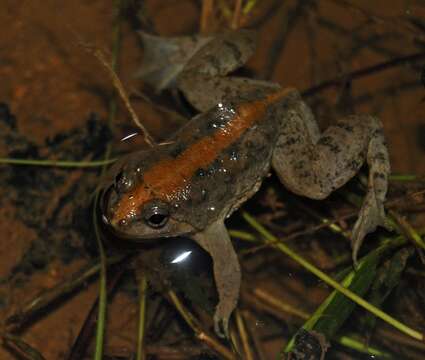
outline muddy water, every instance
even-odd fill
[[[102,49],[111,49],[114,11],[109,1],[17,1],[3,0],[0,13],[0,103],[0,157],[10,156],[76,160],[100,158],[109,139],[115,137],[106,130],[107,100],[112,88],[108,77],[95,58],[83,50],[78,42],[87,41]],[[293,0],[277,7],[272,1],[263,1],[252,20],[260,32],[259,48],[249,65],[249,70],[261,77],[271,78],[285,86],[294,86],[304,90],[327,79],[383,61],[419,52],[425,39],[424,33],[406,21],[410,17],[424,18],[425,9],[414,2],[394,1],[355,1],[356,6],[348,6],[341,1],[319,1],[315,7],[303,7]],[[97,183],[97,171],[49,169],[1,166],[0,227],[0,278],[4,280],[0,288],[0,314],[2,318],[41,290],[59,283],[86,262],[95,251],[90,224],[90,197]],[[320,123],[325,126],[350,108],[360,111],[377,113],[384,122],[394,172],[424,173],[425,130],[424,111],[425,88],[420,82],[421,66],[419,62],[414,65],[397,66],[354,81],[348,96],[342,96],[341,87],[332,87],[320,93],[312,103],[322,117]],[[61,359],[72,343],[96,294],[96,284],[91,284],[72,299],[31,326],[24,337],[30,344],[41,350],[47,359]],[[195,1],[152,1],[145,1],[145,17],[158,33],[166,35],[192,33],[198,30],[200,9]],[[128,90],[132,92],[142,89],[143,84],[133,77],[142,56],[135,30],[137,22],[133,16],[123,21],[123,37],[119,60],[119,75]],[[111,312],[126,308],[126,316],[110,317],[108,343],[111,348],[134,349],[136,306],[130,296],[119,294],[115,298]],[[178,123],[153,106],[139,99],[134,101],[134,107],[154,136],[161,139],[176,129]],[[0,348],[0,359],[15,359],[11,353]],[[120,121],[129,123],[127,113],[120,108],[118,117]],[[293,14],[288,23],[287,14]]]

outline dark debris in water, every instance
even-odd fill
[[[5,196],[0,199],[0,206],[13,206],[16,219],[25,226],[35,230],[37,234],[37,240],[32,243],[22,258],[15,266],[10,276],[20,273],[28,275],[36,270],[43,269],[52,259],[57,258],[66,263],[86,252],[87,248],[94,249],[89,243],[95,240],[91,225],[92,207],[90,203],[95,189],[98,169],[63,169],[54,167],[21,166],[9,165],[1,167],[0,182]],[[99,159],[104,152],[111,135],[106,125],[96,114],[91,114],[83,127],[72,129],[45,140],[44,144],[40,146],[31,141],[30,136],[20,133],[16,119],[6,104],[0,103],[0,142],[7,150],[6,157],[24,159],[56,159],[73,161]]]
[[[293,350],[287,355],[287,360],[324,360],[327,349],[329,345],[326,341],[325,337],[319,333],[312,331],[307,331],[301,328],[295,338],[295,346]]]
[[[15,130],[16,128],[16,117],[12,114],[11,113],[9,108],[7,104],[3,103],[0,103],[0,121],[5,123],[9,128]]]

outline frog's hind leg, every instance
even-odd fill
[[[186,65],[198,51],[213,39],[211,36],[195,36],[165,37],[153,35],[140,31],[139,33],[143,46],[143,62],[141,68],[135,75],[149,84],[158,92],[166,88],[176,87],[176,79],[184,69]]]
[[[284,185],[292,192],[315,199],[323,199],[336,189],[342,186],[358,172],[366,159],[369,167],[368,190],[352,234],[353,259],[356,261],[359,248],[365,235],[375,230],[377,226],[383,226],[388,228],[383,205],[386,196],[388,177],[390,172],[389,157],[383,134],[382,124],[377,118],[367,115],[354,115],[343,119],[320,135],[319,131],[309,108],[301,99],[298,94],[294,93],[287,100],[278,111],[282,121],[280,132],[272,158],[272,165]]]
[[[191,81],[186,83],[180,82],[179,86],[186,98],[194,108],[201,112],[204,112],[221,103],[234,100],[240,102],[253,100],[253,95],[259,97],[264,96],[270,93],[278,91],[280,87],[278,84],[246,78],[229,76],[228,77],[212,78],[203,74],[197,74],[196,81]]]
[[[231,72],[243,66],[251,56],[255,49],[255,43],[256,33],[249,30],[237,30],[223,33],[215,36],[192,57],[187,63],[183,71],[177,79],[177,86],[181,90],[192,105],[198,110],[202,112],[206,111],[217,104],[226,100],[235,99],[241,100],[242,95],[253,92],[258,92],[262,89],[273,91],[278,90],[280,86],[268,82],[233,76],[226,76]]]

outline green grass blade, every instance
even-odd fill
[[[243,8],[242,12],[245,16],[249,14],[257,4],[258,0],[248,0],[244,7]]]
[[[145,352],[143,348],[145,330],[146,316],[146,302],[147,280],[146,275],[143,273],[139,282],[139,295],[140,299],[139,308],[139,321],[137,343],[136,360],[145,360]]]
[[[265,241],[270,243],[306,269],[318,277],[327,284],[340,292],[360,306],[371,312],[381,319],[405,334],[420,341],[424,341],[424,335],[402,323],[374,306],[333,279],[324,273],[299,255],[282,242],[279,242],[277,238],[269,232],[251,216],[244,211],[243,216],[246,221],[264,237]],[[394,239],[392,239],[388,246],[391,247],[402,244],[406,241],[401,237]]]
[[[410,256],[413,255],[414,251],[413,247],[404,247],[396,252],[393,256],[382,265],[379,269],[372,285],[370,293],[368,297],[369,302],[378,307],[381,305],[399,283],[403,272]],[[362,328],[364,329],[363,333],[370,331],[374,328],[376,322],[376,318],[373,314],[369,313],[362,320]]]
[[[355,338],[346,336],[342,336],[335,339],[339,344],[344,346],[362,353],[367,354],[372,357],[377,357],[381,359],[390,359],[394,357],[390,354],[367,344],[363,341],[356,340]]]
[[[322,334],[328,339],[332,338],[338,330],[355,308],[355,303],[339,292],[334,290],[317,309],[314,313],[305,323],[301,328],[308,331],[314,331]],[[351,271],[344,279],[340,284],[360,296],[364,295],[371,285],[375,275],[377,266],[382,252],[373,252],[360,261],[356,271]],[[284,352],[289,352],[293,351],[294,342],[296,334],[285,347]]]
[[[74,168],[84,168],[99,167],[108,165],[113,163],[118,159],[107,159],[96,161],[72,161],[50,160],[28,159],[6,158],[0,158],[0,164],[9,165],[17,165],[34,166],[51,167]]]
[[[419,180],[422,179],[418,176],[413,174],[392,174],[388,177],[390,181],[407,182]]]
[[[97,244],[99,252],[100,262],[99,292],[99,298],[98,315],[96,327],[95,352],[94,357],[95,360],[103,360],[103,350],[104,338],[106,319],[106,310],[107,298],[106,281],[107,283],[106,274],[107,270],[106,261],[106,257],[104,249],[101,238],[99,226],[97,219],[96,212],[96,206],[95,204],[93,212],[93,219]],[[99,199],[99,191],[96,195],[95,203],[96,205]]]
[[[96,192],[95,204],[93,214],[93,218],[100,258],[101,267],[100,268],[99,299],[98,318],[96,332],[95,349],[94,360],[103,360],[103,352],[104,338],[106,323],[106,313],[107,295],[106,284],[107,266],[105,253],[100,234],[96,213],[96,204],[98,203],[100,191]],[[117,12],[114,27],[114,38],[113,43],[111,68],[115,71],[117,67],[119,49],[121,45],[121,28],[120,24],[121,8],[122,5],[120,0],[116,0],[114,5]],[[117,106],[115,96],[113,96],[109,103],[109,112],[108,125],[111,130],[117,111]],[[110,159],[111,149],[110,143],[108,144],[105,155],[105,160]],[[102,167],[102,176],[105,171],[106,167]]]

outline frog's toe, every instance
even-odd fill
[[[228,331],[229,323],[229,316],[223,316],[217,312],[214,316],[214,328],[215,332],[220,338],[224,338],[228,339],[229,337],[229,329]]]
[[[352,254],[353,262],[357,264],[358,253],[361,246],[366,235],[374,231],[379,226],[383,227],[388,230],[391,230],[392,228],[386,217],[383,204],[370,193],[365,199],[359,214],[358,220],[356,222],[353,229],[351,238]]]

